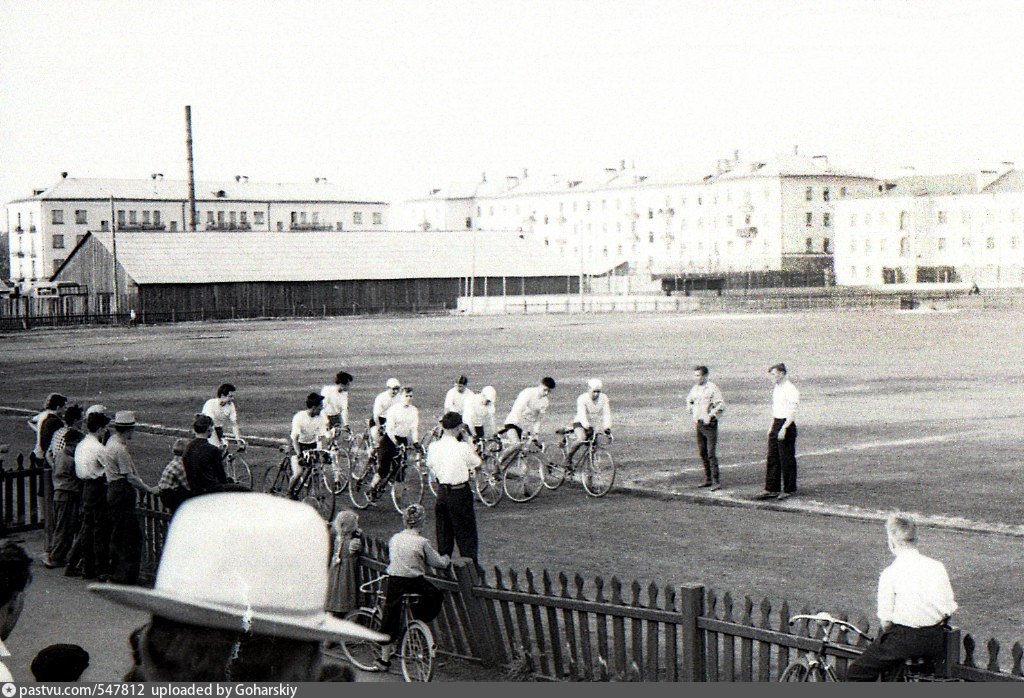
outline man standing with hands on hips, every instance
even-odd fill
[[[767,450],[765,491],[755,498],[760,500],[773,499],[784,500],[795,494],[797,489],[797,473],[796,450],[797,427],[795,423],[795,417],[799,401],[799,391],[788,378],[787,366],[783,363],[779,363],[769,368],[769,373],[775,385],[773,392],[773,422],[768,431],[768,446]]]
[[[442,556],[451,555],[457,543],[460,555],[472,559],[478,567],[478,537],[470,482],[474,471],[480,466],[481,459],[471,444],[458,438],[463,426],[462,418],[456,412],[447,412],[439,422],[444,430],[443,436],[429,445],[426,457],[428,466],[439,482],[435,511],[436,536],[438,551]]]
[[[694,384],[687,398],[687,406],[693,418],[699,454],[704,467],[705,481],[697,487],[709,487],[712,492],[721,489],[717,454],[718,418],[724,410],[724,399],[717,385],[708,379],[709,371],[708,366],[698,365],[693,368]]]

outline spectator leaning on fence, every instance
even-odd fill
[[[934,659],[942,657],[944,648],[944,626],[957,607],[945,565],[918,552],[916,523],[912,517],[893,513],[886,521],[887,545],[896,559],[880,574],[877,593],[878,615],[881,625],[878,636],[848,668],[847,681],[875,681],[881,674],[898,667],[907,659],[915,658]]]
[[[36,431],[36,442],[30,458],[35,465],[45,465],[45,454],[57,430],[64,426],[63,417],[68,401],[66,397],[57,393],[52,393],[47,398],[44,405],[44,410],[28,421],[28,425]]]
[[[64,416],[65,426],[56,432],[47,453],[47,458],[52,468],[54,532],[53,541],[49,555],[44,556],[43,565],[48,568],[57,568],[65,565],[72,546],[74,537],[80,527],[80,518],[82,483],[75,473],[74,455],[78,445],[85,437],[80,430],[84,410],[78,405],[73,405],[67,408]]]
[[[165,467],[158,482],[157,487],[159,491],[161,501],[173,514],[182,503],[191,496],[186,470],[182,456],[189,442],[183,438],[177,438],[172,445],[172,457]]]
[[[107,501],[106,469],[109,461],[104,443],[107,437],[110,420],[102,411],[95,411],[87,415],[86,423],[87,434],[75,450],[75,474],[82,482],[81,524],[69,554],[65,576],[83,576],[87,579],[97,578],[104,582],[109,574],[110,517]]]
[[[130,411],[116,412],[113,422],[114,432],[105,448],[108,461],[106,473],[108,487],[107,498],[111,519],[110,549],[111,569],[111,580],[123,584],[135,584],[138,580],[142,548],[142,533],[136,513],[137,490],[157,494],[157,488],[149,486],[139,476],[129,447],[136,424],[135,413]]]
[[[9,541],[0,543],[0,684],[15,680],[2,660],[11,654],[4,643],[16,626],[24,605],[24,594],[32,579],[30,568],[32,559],[21,545]]]
[[[134,666],[124,679],[134,681],[246,681],[301,682],[322,679],[320,643],[355,638],[381,642],[386,637],[362,626],[330,616],[323,609],[327,586],[328,531],[316,511],[304,504],[257,493],[220,493],[187,501],[171,521],[153,589],[112,584],[91,585],[90,590],[110,601],[152,613],[150,622],[131,636]]]

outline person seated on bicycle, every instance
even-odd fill
[[[588,381],[588,391],[580,395],[576,401],[577,409],[575,420],[572,425],[576,441],[566,457],[566,463],[571,469],[575,455],[587,442],[594,438],[596,423],[600,423],[606,435],[611,435],[612,424],[610,402],[607,394],[603,392],[603,385],[601,379],[593,378]]]
[[[414,618],[428,623],[439,615],[445,595],[425,578],[431,568],[446,569],[451,563],[450,556],[441,556],[421,533],[425,518],[425,508],[419,504],[411,504],[403,514],[404,530],[392,536],[389,541],[389,564],[386,570],[387,578],[380,631],[389,636],[390,642],[382,646],[381,662],[377,669],[384,671],[388,669],[394,650],[394,644],[400,635],[402,619],[402,598],[404,594],[417,594],[421,597],[410,607]]]
[[[493,386],[485,386],[479,394],[470,393],[465,400],[462,415],[463,420],[470,430],[474,441],[478,443],[486,437],[485,422],[489,422],[491,435],[497,432],[495,416],[496,391]]]
[[[238,443],[238,450],[243,451],[245,447],[245,442],[242,438],[238,422],[237,411],[235,403],[235,386],[229,383],[224,383],[218,387],[216,397],[206,400],[200,412],[210,417],[213,421],[213,434],[209,440],[213,445],[223,450],[226,446],[223,440],[226,426],[230,425],[234,436]]]
[[[474,395],[473,391],[468,389],[468,377],[464,375],[460,375],[457,379],[454,385],[446,394],[443,407],[443,413],[454,412],[462,416],[465,402],[468,398]]]
[[[381,488],[386,485],[393,473],[400,455],[400,446],[419,447],[419,416],[418,409],[412,405],[413,391],[412,387],[403,387],[401,391],[399,401],[390,407],[384,419],[384,436],[381,438],[377,453],[378,463],[377,470],[370,482],[372,496],[379,496]]]
[[[939,561],[925,556],[918,551],[916,523],[912,517],[904,514],[891,514],[886,521],[887,544],[895,559],[880,575],[878,585],[878,616],[882,626],[878,636],[865,650],[863,654],[848,666],[847,681],[876,681],[880,675],[899,668],[908,658],[936,659],[944,655],[943,629],[948,619],[958,608],[945,566]]]
[[[512,446],[518,446],[524,438],[539,433],[542,417],[546,412],[549,405],[549,396],[556,386],[555,380],[550,377],[544,377],[537,386],[524,389],[519,393],[512,407],[503,427],[498,433],[506,437]],[[517,450],[511,447],[502,456],[502,464]]]
[[[305,452],[321,447],[328,436],[327,420],[323,412],[323,396],[316,393],[309,393],[306,398],[306,409],[297,412],[293,417],[290,438],[295,453],[291,458],[291,474],[288,490],[290,494],[299,480],[303,469],[308,466],[303,456]]]
[[[323,386],[321,393],[324,399],[324,412],[326,416],[329,428],[341,427],[350,431],[349,424],[348,406],[349,400],[349,387],[354,377],[347,372],[341,371],[336,374],[333,384]]]
[[[386,383],[386,389],[376,396],[373,405],[372,416],[368,423],[371,430],[371,438],[374,443],[379,443],[382,437],[382,428],[386,421],[386,415],[388,411],[398,400],[398,395],[401,388],[401,382],[396,378],[389,378]]]

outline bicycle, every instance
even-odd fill
[[[388,478],[378,483],[378,489],[390,487],[390,496],[395,509],[401,514],[409,505],[422,502],[424,487],[424,475],[421,468],[421,455],[419,449],[400,444],[394,460],[394,466]],[[351,502],[358,509],[366,509],[375,500],[371,490],[371,483],[376,469],[369,461],[353,464],[348,491]]]
[[[841,646],[831,640],[833,630],[850,631],[870,642],[872,638],[853,624],[836,618],[824,612],[813,615],[796,615],[789,619],[790,628],[801,620],[816,624],[811,636],[813,640],[820,629],[820,644],[817,648],[789,664],[779,678],[779,682],[839,682],[834,666],[827,660],[828,649]],[[910,659],[884,680],[895,682],[917,682],[937,680],[927,660]]]
[[[225,435],[222,439],[223,447],[222,461],[225,472],[229,480],[246,487],[252,490],[253,484],[252,469],[241,454],[246,448],[246,441],[238,437]]]
[[[291,461],[290,448],[282,445],[279,449],[284,455],[278,467],[268,469],[264,476],[262,491],[277,496],[285,496],[295,500],[299,500],[315,508],[327,521],[333,516],[336,506],[335,494],[325,467],[333,467],[331,463],[332,451],[320,449],[311,449],[304,452],[300,457],[301,472],[298,481],[290,487],[291,473]]]
[[[427,682],[431,680],[436,656],[436,647],[433,635],[428,625],[412,616],[411,603],[420,598],[420,594],[403,594],[400,632],[398,638],[398,656],[405,682]],[[387,575],[382,575],[359,586],[360,592],[374,595],[374,605],[358,608],[346,614],[345,619],[371,629],[379,631],[381,625],[385,595],[381,582]],[[382,661],[381,644],[368,640],[346,639],[340,643],[345,657],[356,667],[365,671],[374,671],[378,662]]]
[[[529,501],[536,497],[543,488],[543,479],[541,475],[543,462],[540,456],[545,450],[545,446],[535,436],[531,435],[502,455],[498,465],[502,471],[502,486],[505,493],[511,500],[521,503]]]
[[[326,472],[330,481],[328,485],[335,495],[341,494],[348,487],[352,465],[352,458],[351,454],[355,437],[349,427],[335,426],[333,430],[327,448],[331,455],[332,468]]]
[[[487,507],[493,508],[500,502],[504,494],[503,475],[499,457],[503,447],[501,438],[496,435],[478,441],[478,452],[481,458],[481,463],[474,474],[474,489],[479,500]]]
[[[610,444],[614,439],[610,434],[596,433],[579,447],[574,456],[575,463],[582,463],[578,468],[569,462],[569,455],[571,451],[570,438],[574,431],[572,428],[555,430],[560,437],[558,452],[562,457],[560,462],[553,460],[541,462],[540,473],[544,487],[551,490],[557,490],[566,479],[575,480],[578,471],[581,484],[589,495],[596,498],[601,497],[609,492],[614,482],[616,472],[614,460],[611,454],[599,441],[603,438]]]

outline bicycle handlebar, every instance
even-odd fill
[[[364,583],[359,586],[360,592],[365,593],[370,593],[375,585],[377,585],[379,582],[387,577],[387,575],[381,575]]]
[[[827,640],[833,626],[838,626],[841,628],[851,630],[861,636],[869,640],[873,639],[853,624],[834,617],[825,612],[821,612],[814,615],[803,614],[792,616],[789,620],[789,625],[793,626],[797,621],[804,620],[826,624],[828,627],[825,636]]]

